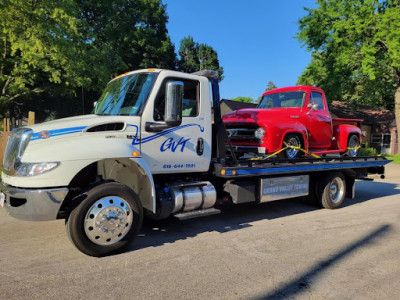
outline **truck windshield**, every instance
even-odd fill
[[[116,79],[112,81],[107,85],[94,110],[94,114],[99,115],[125,115],[136,116],[141,110],[153,86],[156,75],[155,73],[142,73],[138,74],[128,75]]]
[[[294,91],[292,92],[285,92],[269,94],[264,96],[263,97],[258,106],[258,108],[264,109],[273,108],[282,108],[280,107],[287,108],[289,107],[294,108],[298,108],[303,107],[306,97],[306,92],[302,91]]]

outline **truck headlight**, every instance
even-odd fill
[[[40,163],[20,163],[16,169],[17,174],[20,176],[33,176],[42,174],[51,170],[57,167],[60,163],[58,162],[42,162]]]
[[[255,132],[254,134],[255,138],[259,139],[260,141],[264,136],[265,134],[265,130],[263,128],[259,127]]]

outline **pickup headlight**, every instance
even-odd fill
[[[263,128],[259,127],[255,132],[254,134],[255,138],[260,139],[258,140],[262,140],[262,138],[263,138],[265,134],[265,130]]]
[[[58,162],[42,162],[40,163],[20,163],[16,169],[17,174],[20,176],[33,176],[42,174],[51,170],[57,167],[60,163]]]

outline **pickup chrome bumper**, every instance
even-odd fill
[[[262,154],[266,154],[266,149],[265,147],[251,146],[234,146],[236,145],[232,146],[235,152],[240,153],[247,153]]]
[[[56,220],[60,207],[68,192],[68,188],[37,189],[26,189],[11,187],[4,183],[0,179],[0,191],[5,196],[1,195],[4,199],[4,207],[11,216],[18,219],[34,221]]]

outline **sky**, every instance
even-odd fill
[[[188,36],[192,36],[195,42],[208,44],[217,51],[220,64],[224,69],[224,79],[220,84],[220,90],[221,98],[229,99],[241,96],[256,99],[264,92],[269,81],[273,81],[278,87],[291,86],[296,84],[297,80],[310,61],[311,55],[295,37],[299,30],[297,21],[307,14],[303,7],[312,8],[316,6],[315,0],[249,0],[245,1],[223,0],[162,0],[167,6],[167,12],[169,19],[167,26],[171,39],[178,53],[181,39]]]

